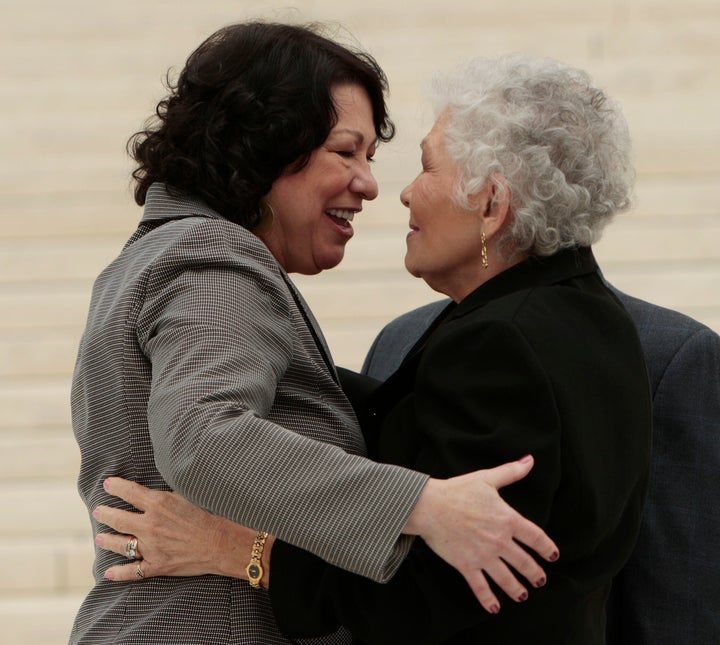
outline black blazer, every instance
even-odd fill
[[[272,555],[271,597],[280,628],[296,636],[321,634],[341,623],[351,629],[358,643],[533,643],[590,645],[605,642],[605,602],[611,581],[630,554],[637,535],[647,480],[651,438],[651,402],[643,355],[632,320],[600,278],[590,248],[524,261],[487,282],[456,306],[451,305],[420,340],[394,375],[365,399],[370,414],[363,414],[370,450],[381,460],[402,464],[441,478],[494,466],[531,452],[537,463],[528,478],[502,491],[512,506],[544,528],[560,546],[561,560],[546,567],[550,579],[543,589],[530,591],[530,600],[519,605],[505,597],[500,615],[486,614],[458,573],[433,554],[419,538],[399,573],[385,586],[329,567],[298,550],[277,542]],[[354,378],[348,389],[356,393]]]

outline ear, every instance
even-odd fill
[[[503,177],[498,173],[487,179],[482,189],[477,195],[479,207],[479,214],[483,222],[483,229],[487,239],[491,239],[501,231],[510,221],[510,191]]]

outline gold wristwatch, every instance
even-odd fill
[[[263,531],[257,534],[252,547],[251,559],[246,568],[246,572],[248,576],[249,584],[255,588],[261,588],[261,581],[264,574],[261,559],[268,533]]]

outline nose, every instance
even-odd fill
[[[354,176],[350,186],[350,190],[361,195],[366,201],[374,200],[378,195],[379,190],[377,182],[368,163]]]
[[[400,193],[400,199],[403,205],[408,208],[410,207],[410,200],[412,189],[412,183],[406,186]]]

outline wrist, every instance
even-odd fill
[[[418,536],[422,536],[427,529],[428,523],[433,521],[434,511],[437,507],[436,505],[440,495],[441,480],[430,478],[427,481],[402,531],[403,534]]]
[[[248,580],[251,586],[255,588],[262,588],[263,579],[265,572],[262,558],[265,546],[268,536],[268,532],[260,531],[255,538],[251,550],[250,560],[246,568],[246,572]]]
[[[264,575],[262,579],[262,588],[269,589],[270,585],[270,574],[271,568],[270,566],[272,550],[276,537],[268,534],[262,554],[261,559],[262,566],[264,571]]]

